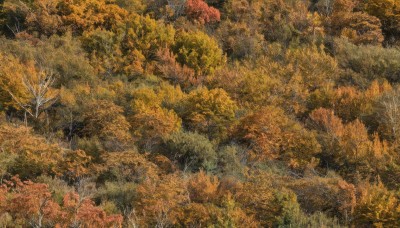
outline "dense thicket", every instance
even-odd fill
[[[400,217],[400,2],[392,0],[2,0],[0,4],[0,227],[400,227]]]

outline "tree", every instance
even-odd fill
[[[29,93],[30,103],[25,103],[17,97],[10,90],[9,92],[13,98],[24,110],[26,112],[36,119],[38,119],[39,115],[45,110],[55,103],[58,96],[58,91],[51,87],[55,81],[54,75],[51,71],[45,70],[39,70],[39,71],[32,69],[33,67],[31,65],[31,72],[30,76],[25,76],[22,78],[25,88]]]
[[[115,1],[97,0],[72,0],[70,1],[64,1],[59,4],[59,14],[61,14],[65,25],[73,30],[74,34],[81,34],[85,31],[89,31],[98,28],[102,28],[108,30],[116,29],[119,26],[124,23],[128,15],[127,11],[126,11],[115,4]]]
[[[76,181],[81,178],[88,175],[92,170],[90,168],[92,160],[92,157],[87,155],[84,150],[79,150],[75,151],[67,151],[63,156],[56,169],[56,172],[61,176],[70,181]]]
[[[131,125],[134,130],[135,136],[140,137],[144,141],[149,142],[145,144],[155,143],[159,140],[177,131],[181,128],[181,120],[174,111],[161,108],[162,107],[153,107],[155,108],[143,109],[133,116],[131,121]]]
[[[391,85],[385,80],[382,81],[374,80],[367,89],[361,90],[353,86],[341,86],[335,89],[331,87],[318,89],[312,93],[310,95],[308,99],[308,110],[314,110],[320,108],[325,108],[334,110],[337,116],[347,123],[355,120],[358,118],[363,121],[363,122],[369,130],[369,132],[376,131],[378,127],[378,124],[374,116],[376,105],[382,95],[392,90]]]
[[[272,177],[267,173],[262,171],[257,173],[248,173],[250,174],[246,180],[238,187],[237,191],[234,195],[235,197],[242,206],[243,211],[249,216],[254,216],[254,219],[258,222],[260,226],[268,227],[284,225],[291,220],[291,216],[299,210],[299,205],[295,194],[288,189],[282,187],[278,190],[273,188],[272,181],[271,183]]]
[[[56,145],[47,143],[45,138],[32,134],[31,129],[26,127],[14,127],[4,124],[0,126],[0,144],[1,151],[9,156],[16,156],[12,166],[7,171],[13,174],[17,174],[23,178],[33,178],[39,175],[44,174],[54,175],[57,174],[57,167],[62,159],[62,150]]]
[[[177,61],[182,64],[194,69],[197,75],[206,74],[210,74],[217,68],[222,65],[224,61],[224,57],[222,51],[215,40],[203,32],[198,31],[192,33],[186,32],[182,32],[177,34],[175,45],[173,46],[173,50],[177,57]]]
[[[288,45],[291,41],[295,41],[301,39],[307,40],[307,34],[311,31],[312,24],[311,17],[309,17],[307,9],[308,6],[307,1],[297,1],[275,0],[262,0],[260,1],[256,1],[255,5],[258,19],[264,35],[267,40],[272,42],[276,41]],[[314,35],[313,33],[308,35]]]
[[[6,56],[0,54],[1,63],[0,66],[0,73],[2,76],[0,80],[0,85],[7,94],[8,92],[8,97],[3,93],[3,97],[5,96],[6,101],[11,99],[15,106],[19,106],[18,109],[22,109],[25,113],[25,122],[27,125],[27,119],[26,115],[27,113],[36,120],[39,118],[40,114],[54,104],[58,97],[58,90],[52,87],[55,81],[55,76],[51,70],[47,69],[41,69],[32,62],[30,62],[23,64],[15,58]]]
[[[81,83],[85,83],[94,82],[96,78],[94,70],[87,58],[87,54],[81,46],[81,41],[77,38],[72,36],[71,32],[67,32],[64,36],[59,36],[55,35],[48,38],[42,37],[42,40],[37,41],[32,41],[28,39],[21,38],[13,40],[4,38],[1,39],[0,44],[2,50],[6,53],[12,54],[24,64],[30,62],[34,62],[39,71],[40,69],[47,70],[53,73],[56,80],[54,82],[53,87],[58,88],[62,86],[69,88],[78,82]]]
[[[283,161],[289,166],[293,168],[304,168],[308,166],[313,166],[317,165],[318,161],[316,157],[320,152],[320,147],[313,132],[309,131],[295,121],[286,116],[282,109],[271,106],[267,106],[255,112],[244,117],[240,122],[235,130],[235,134],[238,140],[248,146],[250,150],[248,155],[251,160],[256,161],[260,161],[272,159],[278,159]]]
[[[214,147],[210,141],[204,136],[197,133],[183,132],[178,132],[171,135],[165,139],[165,150],[166,156],[170,158],[171,160],[175,160],[179,162],[184,170],[188,169],[195,171],[200,169],[211,170],[215,168],[217,156]]]
[[[363,123],[361,123],[357,118],[355,121],[345,124],[343,124],[341,119],[334,115],[334,111],[321,108],[313,111],[310,115],[312,121],[311,125],[316,129],[324,133],[320,133],[318,139],[322,147],[321,159],[322,165],[325,165],[335,169],[345,177],[352,179],[356,179],[358,174],[365,177],[368,175],[379,171],[379,160],[383,164],[385,161],[385,157],[389,155],[387,148],[387,142],[383,141],[376,137],[374,140],[370,140],[370,137]]]
[[[145,155],[140,154],[135,151],[125,151],[119,152],[105,154],[102,158],[103,162],[102,162],[99,170],[100,172],[100,180],[105,181],[117,180],[121,182],[125,181],[130,182],[141,183],[147,180],[152,180],[156,179],[160,173],[160,169],[153,163],[148,160],[149,158]]]
[[[87,105],[83,113],[84,120],[84,126],[83,131],[85,135],[90,137],[97,136],[101,139],[113,143],[117,143],[115,150],[116,149],[121,149],[121,146],[127,143],[131,140],[131,136],[129,130],[131,127],[129,123],[123,114],[123,110],[120,106],[116,105],[112,102],[105,100],[91,100]]]
[[[144,63],[143,68],[147,69],[146,64],[149,64],[156,59],[156,54],[159,49],[163,48],[167,48],[172,45],[174,41],[175,31],[172,26],[163,24],[159,21],[152,19],[148,16],[142,16],[134,14],[130,17],[130,21],[126,24],[123,39],[121,43],[121,50],[125,58],[125,65],[126,69],[129,69],[131,63],[133,63],[137,60],[131,58],[138,54],[135,52],[139,52],[143,57]]]
[[[368,0],[363,3],[364,8],[367,13],[376,17],[379,18],[382,23],[382,29],[386,37],[386,41],[389,43],[395,43],[397,38],[399,37],[400,31],[400,26],[399,22],[400,14],[400,4],[398,1],[386,0]]]
[[[116,74],[123,74],[130,77],[135,76],[144,72],[144,70],[151,70],[153,63],[156,59],[156,55],[159,49],[166,48],[172,45],[174,41],[175,31],[172,26],[166,25],[147,16],[142,16],[135,13],[129,15],[129,20],[110,30],[99,28],[95,30],[86,30],[83,34],[83,46],[87,52],[89,52],[92,63],[100,72],[108,76]]]
[[[358,85],[365,88],[369,86],[369,81],[372,81],[376,79],[385,79],[391,82],[395,82],[399,81],[400,63],[397,56],[400,56],[400,52],[394,48],[386,48],[368,45],[364,46],[357,46],[344,40],[338,39],[335,42],[335,55],[338,63],[341,68],[346,69],[346,73],[343,78],[347,80],[353,80]]]
[[[226,136],[228,127],[235,119],[235,114],[237,107],[235,103],[223,89],[216,89],[208,90],[207,88],[201,87],[191,92],[183,102],[182,108],[177,111],[189,128],[195,131],[208,134],[217,139],[222,139]]]
[[[7,55],[0,53],[0,86],[1,90],[0,91],[1,105],[3,109],[23,109],[13,97],[14,96],[19,99],[25,101],[22,103],[28,102],[28,96],[29,98],[28,92],[25,87],[22,80],[24,73],[25,66],[24,66],[14,57],[10,55]]]
[[[400,138],[400,98],[398,89],[385,93],[378,101],[376,107],[376,115],[378,119],[379,125],[379,130],[383,136],[389,140],[397,142]]]
[[[299,77],[301,81],[305,84],[305,89],[312,91],[318,88],[326,86],[333,82],[337,79],[339,70],[338,64],[337,60],[321,49],[321,47],[313,46],[307,48],[289,49],[285,54],[285,62],[291,73],[289,78],[285,79],[290,83],[294,83],[296,77]]]
[[[80,195],[74,192],[72,192],[65,195],[63,201],[64,218],[68,218],[63,221],[61,219],[61,226],[75,225],[76,226],[91,227],[95,226],[104,227],[121,227],[122,225],[123,217],[120,215],[113,215],[107,216],[106,212],[100,208],[95,206],[94,202],[90,199],[80,197]]]
[[[243,22],[235,22],[228,20],[223,20],[220,24],[216,32],[219,42],[222,43],[222,48],[227,55],[229,57],[233,59],[245,59],[247,58],[254,59],[262,55],[265,50],[266,45],[264,36],[256,29]]]
[[[5,0],[4,3],[5,28],[6,26],[8,31],[5,33],[16,36],[20,33],[29,32],[27,33],[38,35],[50,36],[54,34],[60,34],[66,32],[66,28],[62,20],[62,16],[60,15],[58,7],[61,1],[57,0],[32,0],[34,1],[25,0],[21,1]]]
[[[201,85],[204,80],[204,77],[196,77],[194,70],[184,65],[183,66],[176,61],[176,56],[168,49],[162,49],[157,52],[157,58],[158,62],[156,65],[156,73],[169,81],[174,85],[179,85],[185,91],[189,91],[193,88]]]
[[[319,1],[318,6],[322,14],[326,16],[325,21],[326,30],[330,32],[331,35],[338,36],[345,36],[352,42],[356,44],[370,44],[377,45],[381,44],[384,38],[382,34],[381,23],[378,18],[363,12],[357,12],[358,1],[350,0],[337,0],[333,1]]]
[[[190,200],[194,202],[200,203],[204,203],[213,202],[218,196],[219,179],[215,176],[214,177],[207,175],[204,171],[200,170],[200,172],[194,175],[188,182],[188,189]]]
[[[6,200],[6,204],[0,208],[0,213],[9,213],[13,218],[13,220],[23,226],[41,227],[55,225],[57,220],[60,216],[61,212],[60,206],[52,200],[51,195],[46,184],[34,183],[30,181],[26,181],[22,182],[18,177],[14,177],[11,181],[7,181],[5,186],[1,187],[5,192]]]
[[[130,13],[132,13],[143,14],[145,11],[147,7],[147,1],[139,0],[116,0],[116,2],[115,3],[122,8],[126,10]]]
[[[380,20],[373,16],[369,15],[365,13],[355,12],[357,13],[352,13],[348,20],[348,24],[341,32],[341,36],[347,37],[351,42],[357,45],[362,44],[380,45],[384,40],[384,36],[382,35],[381,24]]]
[[[62,34],[72,29],[73,34],[80,35],[86,30],[92,30],[98,28],[111,29],[115,28],[124,21],[129,13],[112,2],[104,0],[65,1],[53,0],[14,1],[7,0],[7,11],[13,20],[9,22],[9,27],[15,35],[26,29],[30,33],[37,33],[40,35],[50,36],[54,34]]]
[[[6,181],[0,190],[5,193],[6,199],[6,203],[0,207],[0,213],[7,213],[11,215],[14,222],[19,225],[24,226],[40,227],[51,226],[59,227],[74,226],[82,226],[89,227],[93,226],[108,227],[121,227],[122,223],[122,215],[113,215],[109,216],[100,208],[95,206],[93,201],[89,199],[82,199],[77,193],[73,192],[67,193],[64,197],[62,207],[52,199],[52,195],[47,184],[37,183],[30,181],[22,181],[17,177],[13,177],[10,181]]]
[[[208,86],[215,88],[223,88],[239,106],[247,109],[256,110],[264,106],[275,104],[282,104],[284,100],[283,98],[284,90],[283,81],[280,74],[284,75],[289,74],[286,68],[282,68],[278,65],[274,63],[272,65],[268,58],[268,60],[259,63],[243,62],[243,64],[236,64],[218,70],[207,80]]]
[[[389,190],[379,181],[379,182],[371,184],[367,182],[361,183],[358,187],[358,192],[359,196],[357,204],[355,208],[354,220],[353,223],[357,225],[372,225],[376,227],[395,226],[399,226],[400,210],[400,203],[398,199],[398,195],[394,192]]]
[[[179,206],[188,202],[188,198],[186,188],[186,181],[182,179],[182,177],[177,174],[173,174],[165,176],[159,180],[153,181],[149,180],[138,186],[136,191],[137,191],[138,200],[134,204],[138,214],[136,215],[141,219],[139,220],[143,225],[150,224],[159,227],[164,227],[170,225],[174,225],[176,222],[176,218],[177,214],[175,213]]]
[[[160,143],[161,140],[174,132],[177,132],[181,127],[181,120],[174,111],[163,107],[162,106],[163,101],[160,93],[156,94],[151,88],[142,88],[134,91],[132,95],[135,97],[131,105],[134,114],[129,118],[135,136],[140,139],[140,145],[150,149],[154,145]]]
[[[295,192],[299,203],[304,211],[310,213],[321,212],[325,212],[331,216],[334,216],[341,219],[339,220],[346,224],[353,218],[356,205],[357,205],[357,190],[355,185],[345,181],[339,176],[335,175],[332,173],[328,173],[328,175],[324,177],[314,176],[310,176],[307,178],[303,178],[288,182],[287,187]]]
[[[220,21],[220,12],[216,8],[208,6],[206,2],[203,1],[205,0],[187,0],[185,6],[185,10],[188,18],[197,21],[201,24],[203,24],[211,22],[216,22]]]
[[[111,31],[105,30],[100,28],[90,31],[85,31],[82,35],[81,39],[83,48],[89,53],[89,57],[91,62],[91,65],[95,68],[97,72],[104,75],[108,78],[114,75],[113,74],[122,72],[122,68],[123,66],[121,62],[123,57],[120,47],[120,43],[122,38],[117,34]]]

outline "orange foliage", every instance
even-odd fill
[[[61,210],[60,206],[52,201],[50,193],[46,184],[34,183],[30,181],[26,181],[22,182],[18,177],[14,177],[11,181],[7,181],[5,186],[3,186],[7,191],[7,198],[5,206],[1,211],[6,212],[13,216],[13,219],[17,220],[24,220],[36,226],[41,226],[47,224],[51,224],[51,222],[58,219],[61,214]]]
[[[315,161],[313,157],[320,152],[320,147],[313,133],[308,131],[299,124],[287,117],[281,109],[269,106],[258,111],[243,118],[236,130],[238,138],[246,143],[250,148],[254,154],[256,160],[271,159],[281,159],[294,168],[304,167],[308,165],[314,165]]]
[[[89,174],[91,171],[90,169],[92,158],[85,153],[85,152],[81,150],[76,150],[78,151],[67,151],[64,156],[57,169],[59,174],[63,175],[69,179],[74,180]]]
[[[25,226],[29,226],[25,222],[38,227],[46,226],[67,227],[71,225],[78,225],[86,227],[91,227],[95,226],[104,227],[122,227],[122,215],[117,215],[107,216],[105,212],[100,208],[95,206],[93,201],[89,199],[80,199],[79,195],[75,193],[69,193],[64,196],[62,207],[53,201],[52,196],[46,184],[34,183],[30,181],[26,181],[22,182],[18,177],[14,177],[11,181],[5,181],[6,184],[1,187],[1,191],[5,193],[6,199],[6,203],[1,205],[0,209],[0,213],[6,213],[10,214],[15,222]]]
[[[217,177],[215,176],[213,177],[208,175],[203,172],[205,171],[200,171],[200,172],[196,174],[189,180],[188,184],[188,188],[190,199],[195,202],[202,203],[212,202],[212,201],[216,199],[217,195],[217,191],[219,186],[219,182]]]
[[[182,67],[176,60],[174,54],[167,49],[160,49],[157,53],[159,64],[157,64],[157,72],[164,78],[170,81],[174,85],[180,85],[184,90],[201,85],[202,81],[203,81],[203,77],[196,76],[195,71],[192,69],[184,65]]]
[[[63,217],[68,219],[61,226],[66,228],[71,221],[84,227],[122,227],[123,216],[119,215],[115,215],[107,216],[105,212],[100,208],[95,206],[93,201],[89,199],[81,199],[78,194],[73,193],[66,194],[63,200],[63,208],[66,212]]]
[[[107,100],[99,100],[97,101],[90,101],[83,115],[85,124],[84,131],[86,134],[94,136],[98,135],[101,139],[106,140],[116,141],[122,143],[126,143],[130,141],[131,137],[129,133],[130,125],[122,114],[124,110],[119,106],[115,105],[114,103]]]
[[[135,203],[135,207],[143,225],[154,225],[159,224],[164,226],[176,223],[177,213],[176,215],[176,210],[181,205],[189,201],[189,197],[187,194],[186,185],[186,181],[182,179],[182,177],[176,174],[163,176],[160,180],[151,181],[153,180],[148,180],[137,187],[137,197],[138,199]]]
[[[341,119],[335,116],[333,111],[321,108],[313,111],[310,115],[312,121],[311,125],[316,129],[321,131],[319,138],[321,144],[323,148],[322,156],[324,161],[337,169],[342,174],[348,177],[356,178],[357,174],[367,175],[374,172],[383,167],[376,161],[383,161],[390,155],[386,141],[381,141],[377,135],[371,140],[366,128],[362,122],[357,119],[355,121],[345,124],[342,123]]]
[[[349,217],[353,214],[356,203],[356,187],[352,184],[345,181],[338,177],[328,177],[324,178],[320,177],[308,177],[288,182],[288,187],[294,191],[298,195],[298,199],[300,204],[304,210],[310,213],[313,213],[317,211],[330,211],[336,216],[342,217],[344,218]]]
[[[24,177],[33,177],[42,174],[56,174],[56,168],[62,157],[62,150],[56,145],[48,144],[44,138],[32,134],[30,128],[24,127],[13,127],[9,125],[0,125],[0,143],[1,153],[5,153],[17,155],[17,159],[18,163],[13,168],[13,172],[17,173]]]

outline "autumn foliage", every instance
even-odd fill
[[[63,227],[72,225],[91,226],[115,226],[120,227],[122,223],[122,216],[107,216],[103,210],[94,206],[94,203],[89,199],[81,199],[77,193],[72,192],[65,195],[63,201],[62,206],[52,200],[50,192],[46,184],[34,183],[30,181],[22,181],[17,177],[13,177],[11,181],[6,181],[2,188],[3,193],[5,193],[6,199],[2,202],[2,206],[7,205],[11,207],[1,207],[0,212],[9,214],[16,222],[23,226],[49,226]]]
[[[220,17],[221,17],[219,10],[213,7],[208,6],[206,2],[203,1],[205,0],[190,0],[186,1],[186,13],[189,19],[195,20],[202,24],[212,22],[216,22],[220,21]]]
[[[396,0],[85,0],[0,0],[0,227],[223,227],[400,227],[400,208],[400,2]]]

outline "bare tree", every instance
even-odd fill
[[[183,14],[184,12],[186,0],[168,0],[168,5],[174,12],[174,17],[177,18]]]
[[[400,139],[400,90],[399,88],[383,96],[379,102],[378,107],[377,114],[379,118],[378,119],[382,128],[384,126],[385,132],[388,136],[394,140]]]
[[[55,81],[55,75],[52,71],[48,70],[42,70],[42,69],[37,72],[33,72],[29,75],[24,75],[22,78],[22,82],[29,96],[29,99],[23,100],[19,98],[10,91],[8,91],[11,96],[17,103],[25,112],[25,124],[26,122],[26,114],[28,114],[37,120],[41,113],[55,103],[58,97],[58,92],[51,87]]]

